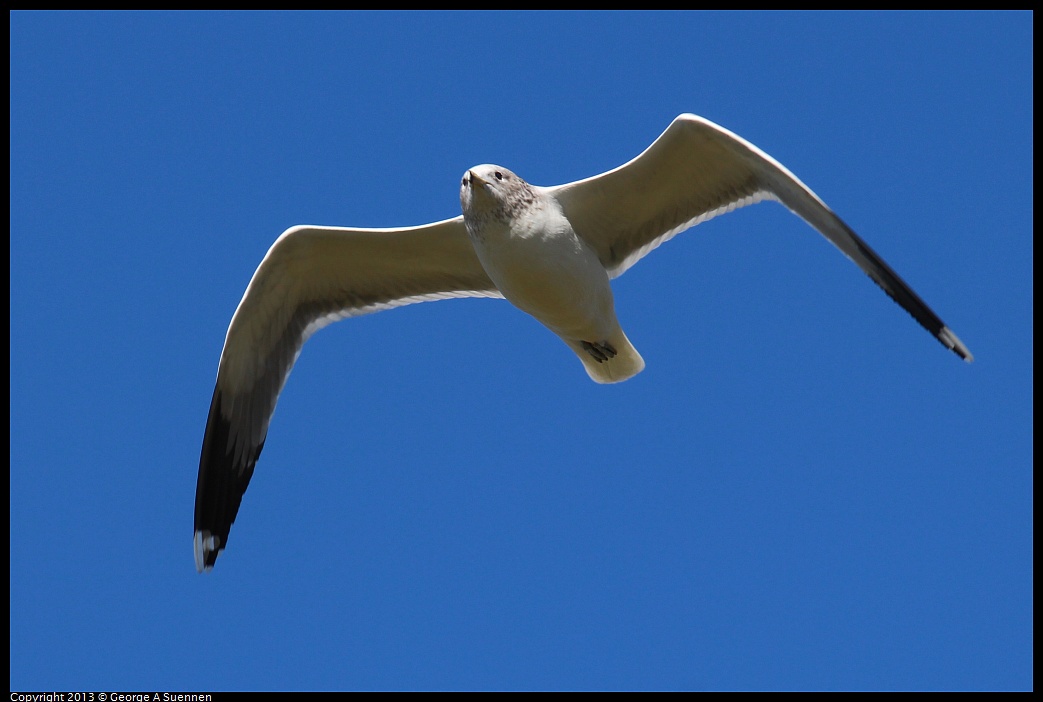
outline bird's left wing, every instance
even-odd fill
[[[890,266],[808,188],[780,163],[746,140],[702,117],[685,113],[676,118],[664,133],[640,155],[618,168],[584,180],[542,189],[556,198],[578,234],[593,247],[612,278],[618,276],[657,246],[679,233],[710,218],[765,199],[776,200],[809,223],[857,265],[940,342],[966,360],[973,360],[969,350]]]
[[[453,297],[502,297],[475,256],[461,217],[422,226],[397,229],[360,229],[308,226],[290,228],[277,239],[254,274],[228,328],[202,447],[196,494],[194,548],[197,570],[210,569],[224,546],[262,448],[275,404],[304,342],[313,332],[335,321],[413,303]]]

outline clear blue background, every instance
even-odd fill
[[[11,14],[11,689],[1027,689],[1032,688],[1032,150],[1032,16],[1028,14]],[[608,170],[638,154],[682,111],[712,119],[750,140],[793,170],[888,260],[978,356],[970,366],[943,348],[818,234],[776,204],[757,205],[700,226],[656,251],[615,283],[619,318],[649,365],[635,380],[611,388],[590,383],[573,353],[537,323],[501,300],[450,300],[350,320],[321,331],[305,348],[277,408],[266,447],[225,552],[210,575],[195,574],[190,545],[198,453],[226,327],[254,269],[279,233],[295,223],[397,227],[458,215],[458,178],[472,164],[501,163],[535,184],[560,184]]]

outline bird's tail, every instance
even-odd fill
[[[604,342],[592,342],[566,340],[566,342],[578,356],[591,379],[598,383],[607,384],[622,382],[641,372],[645,366],[644,360],[622,331],[618,330],[611,338]]]

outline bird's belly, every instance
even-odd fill
[[[513,241],[501,246],[484,247],[478,255],[490,277],[508,301],[534,317],[560,336],[570,339],[595,340],[606,338],[616,326],[611,289],[607,274],[593,252],[578,242],[524,239]]]

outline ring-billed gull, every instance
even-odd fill
[[[198,571],[209,570],[224,547],[261,451],[277,399],[303,344],[313,332],[334,321],[413,303],[455,297],[503,297],[556,333],[578,356],[590,378],[599,383],[621,382],[642,371],[645,363],[619,326],[609,282],[669,238],[717,215],[766,199],[779,201],[826,237],[945,346],[970,362],[971,352],[896,273],[792,173],[754,145],[702,117],[681,114],[649,148],[625,165],[588,179],[552,187],[533,186],[500,165],[479,165],[465,172],[459,191],[463,215],[423,226],[386,229],[295,226],[278,237],[254,274],[230,324],[221,357],[201,453],[195,509],[194,553]]]

